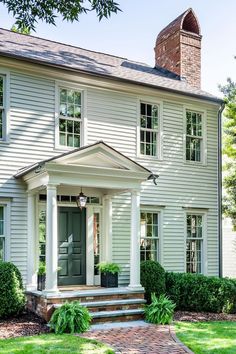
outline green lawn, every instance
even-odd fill
[[[236,322],[229,322],[223,321],[221,322],[199,322],[195,323],[183,322],[177,322],[175,325],[175,329],[177,337],[188,347],[196,354],[236,354]]]
[[[66,334],[62,335],[46,334],[45,335],[41,335],[29,337],[23,337],[11,339],[4,339],[0,340],[0,353],[3,354],[67,354],[65,353],[74,354],[114,354],[114,351],[107,346],[94,340],[90,340],[78,337],[78,336]]]

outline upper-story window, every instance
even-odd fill
[[[159,114],[159,107],[158,105],[141,102],[140,105],[140,153],[143,155],[154,156],[158,156],[158,136]]]
[[[59,144],[64,146],[71,147],[81,147],[81,126],[82,122],[81,117],[82,106],[81,101],[81,92],[79,91],[63,88],[59,88],[59,106],[60,104],[59,111]]]
[[[0,139],[3,139],[4,137],[4,118],[5,114],[4,109],[4,98],[5,84],[5,80],[3,75],[0,75]]]
[[[189,161],[202,162],[203,158],[203,115],[202,113],[189,110],[187,110],[186,113],[186,160]]]

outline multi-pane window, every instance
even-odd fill
[[[186,160],[190,161],[194,161],[201,162],[202,158],[203,142],[203,118],[202,113],[201,113],[188,110],[186,112]]]
[[[99,264],[100,260],[100,214],[98,213],[94,213],[93,226],[93,230],[94,230],[93,234],[93,238],[94,256],[94,275],[98,275],[99,273],[99,271],[97,265]]]
[[[141,103],[140,106],[140,153],[143,155],[157,156],[157,149],[158,131],[159,109],[160,108],[156,105],[144,103]]]
[[[159,238],[158,217],[158,213],[152,212],[148,212],[142,211],[141,214],[140,219],[141,225],[140,232],[141,230],[140,245],[140,253],[141,261],[150,260],[154,260],[155,262],[158,258],[159,244]]]
[[[0,206],[0,261],[3,261],[5,258],[5,235],[4,218],[4,207],[2,206]]]
[[[202,259],[203,237],[203,215],[201,215],[187,214],[187,229],[186,252],[186,271],[192,273],[201,273],[202,271]]]
[[[60,88],[60,96],[59,119],[59,141],[60,145],[71,147],[81,147],[81,112],[82,108],[81,103],[81,92],[73,90],[66,89],[64,88]]]
[[[4,76],[0,75],[0,139],[3,139],[3,128],[4,112]]]

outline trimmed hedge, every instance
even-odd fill
[[[25,298],[23,284],[21,274],[17,267],[13,264],[9,262],[0,262],[0,318],[5,318],[10,316],[19,314],[24,308],[25,302]]]
[[[141,284],[145,289],[145,298],[149,304],[150,302],[151,304],[151,294],[154,293],[158,297],[162,294],[166,293],[165,292],[165,271],[163,267],[157,262],[150,260],[146,260],[148,261],[142,261],[141,264]]]
[[[236,313],[236,281],[230,279],[224,278],[210,277],[199,274],[181,273],[172,273],[166,272],[166,293],[169,297],[176,305],[176,310],[181,310],[201,312],[213,312],[218,313],[222,312],[229,313]]]

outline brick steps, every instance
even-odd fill
[[[63,303],[67,302],[71,302],[76,300],[80,301],[82,305],[87,307],[93,318],[93,323],[101,322],[128,321],[143,319],[144,310],[143,308],[145,303],[143,290],[134,291],[127,288],[102,288],[100,289],[77,291],[69,291],[54,293],[28,292],[27,295],[28,301],[27,305],[30,310],[36,313],[48,322],[54,310],[62,306]]]
[[[93,319],[93,323],[99,322],[118,321],[122,321],[135,320],[143,318],[144,311],[143,307],[146,302],[144,299],[136,298],[127,299],[117,300],[118,299],[107,301],[108,300],[101,301],[81,302],[81,305],[87,307]],[[60,308],[63,304],[55,304],[54,307],[55,309]]]

